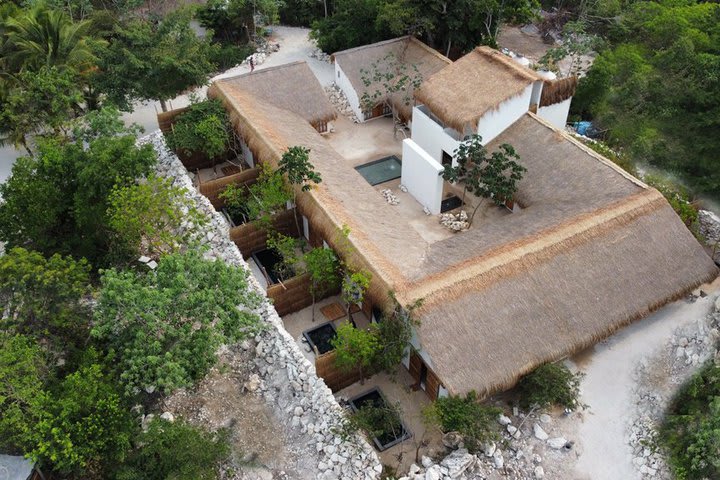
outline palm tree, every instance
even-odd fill
[[[3,56],[8,71],[18,72],[22,70],[36,70],[43,66],[64,68],[72,67],[81,73],[92,66],[95,59],[92,49],[92,40],[88,33],[91,25],[89,21],[73,22],[69,16],[62,11],[46,9],[48,7],[38,7],[6,19],[1,29],[4,33]]]

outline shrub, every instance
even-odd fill
[[[500,408],[482,404],[478,399],[476,392],[470,391],[465,397],[457,396],[451,396],[438,399],[425,410],[425,416],[431,424],[437,424],[443,432],[457,431],[463,436],[466,447],[472,451],[478,450],[483,442],[498,438],[498,425],[496,419],[501,412]]]
[[[682,387],[670,405],[659,433],[658,440],[668,453],[669,463],[676,477],[680,480],[689,480],[711,478],[720,478],[720,457],[717,452],[720,445],[720,366],[708,364]]]
[[[233,131],[227,113],[219,100],[206,100],[193,103],[187,110],[178,116],[171,132],[166,135],[167,145],[175,151],[180,151],[190,156],[195,152],[201,152],[211,159],[216,159],[230,149],[233,138]]]
[[[632,159],[622,152],[614,150],[604,143],[600,141],[589,141],[585,145],[610,160],[624,170],[634,176],[638,176],[638,172]]]
[[[135,440],[136,447],[130,454],[125,462],[121,464],[114,476],[115,480],[157,480],[180,479],[207,480],[218,479],[218,466],[229,457],[230,451],[227,432],[222,431],[216,434],[210,433],[180,420],[169,422],[162,419],[156,419],[149,423],[147,431],[139,435]]]
[[[525,408],[536,405],[542,407],[557,405],[572,409],[578,407],[579,388],[581,375],[572,373],[563,363],[548,363],[542,365],[520,380],[518,387],[520,394],[520,405]]]
[[[692,202],[692,198],[690,192],[682,186],[674,182],[668,178],[657,175],[648,175],[643,179],[646,183],[660,191],[667,200],[686,226],[692,230],[698,219],[698,209]]]
[[[92,335],[104,343],[112,354],[128,394],[134,394],[143,389],[150,391],[157,389],[167,393],[178,387],[187,386],[207,373],[216,361],[215,351],[223,343],[236,341],[257,330],[259,318],[253,311],[260,305],[261,297],[250,289],[245,271],[222,262],[205,260],[198,251],[162,256],[156,270],[145,275],[113,270],[103,271],[102,288],[94,314],[95,322]]]

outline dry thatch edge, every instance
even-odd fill
[[[575,93],[578,81],[577,76],[573,76],[555,80],[544,80],[539,106],[542,107],[559,103],[572,97]]]
[[[564,130],[558,129],[546,120],[532,112],[527,112],[528,115],[547,128],[560,135],[566,140],[573,144],[587,154],[621,175],[625,178],[641,188],[647,189],[651,188],[649,186],[623,169],[613,162],[592,149]]]
[[[383,306],[389,306],[388,292],[391,285],[398,283],[404,279],[401,272],[384,258],[382,254],[367,237],[359,226],[338,202],[329,193],[321,183],[308,192],[298,192],[298,209],[311,220],[314,227],[320,230],[327,243],[338,251],[339,247],[337,241],[338,229],[347,224],[351,231],[350,236],[354,249],[348,262],[356,268],[364,268],[372,274],[372,278],[368,296],[374,302]],[[258,127],[262,123],[261,114],[251,122],[239,114],[243,111],[236,98],[244,98],[243,94],[228,95],[220,85],[212,84],[208,90],[208,97],[219,98],[230,112],[231,121],[254,155],[258,162],[267,162],[276,167],[283,153],[288,147],[272,126],[266,127],[267,133],[261,132]]]
[[[436,50],[430,47],[410,34],[405,36],[399,37],[383,41],[352,48],[336,52],[329,56],[334,64],[338,55],[341,56],[369,48],[373,48],[407,40],[415,44],[435,56],[439,59],[448,64],[453,62]]]
[[[398,289],[398,298],[404,303],[410,303],[418,298],[425,298],[420,314],[438,304],[450,301],[470,291],[477,291],[498,278],[498,275],[505,276],[511,274],[515,268],[526,268],[529,264],[554,255],[579,243],[587,241],[599,234],[606,228],[616,226],[618,221],[626,221],[665,205],[664,197],[654,189],[648,189],[599,210],[579,216],[564,223],[544,230],[534,235],[501,246],[480,257],[469,259],[442,272],[431,276],[410,288],[407,284]],[[520,259],[525,267],[519,267]]]

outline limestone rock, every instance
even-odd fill
[[[554,437],[556,438],[551,438],[547,440],[547,445],[554,449],[562,449],[568,443],[566,439],[562,437]]]
[[[533,432],[535,437],[539,440],[543,441],[547,440],[549,436],[548,435],[540,425],[536,423],[533,428]]]

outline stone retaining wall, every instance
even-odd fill
[[[290,436],[317,454],[317,470],[315,479],[336,479],[369,480],[379,478],[382,466],[374,450],[366,440],[357,434],[347,435],[342,434],[346,420],[344,411],[337,403],[330,390],[316,374],[315,368],[305,357],[294,340],[285,329],[282,320],[270,302],[265,300],[259,312],[268,328],[256,337],[256,367],[258,373],[251,376],[248,389],[264,397],[268,405],[282,421]],[[240,252],[229,236],[229,226],[222,215],[215,210],[209,200],[197,192],[184,166],[175,154],[167,148],[163,135],[159,131],[140,139],[142,143],[152,143],[158,155],[157,174],[173,179],[173,185],[184,187],[199,209],[207,214],[211,221],[206,228],[203,243],[209,247],[207,257],[220,259],[229,264],[249,270]],[[256,280],[250,275],[250,285],[262,294],[262,289]]]
[[[699,210],[698,219],[700,228],[700,232],[705,238],[708,244],[713,244],[720,241],[720,217],[708,210]]]

